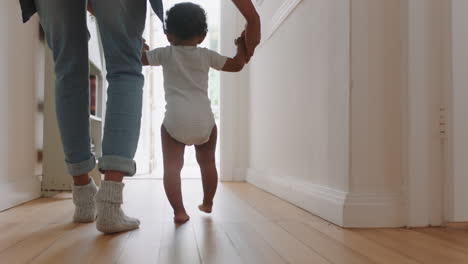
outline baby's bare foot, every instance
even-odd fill
[[[175,223],[182,224],[188,221],[189,221],[190,217],[186,212],[177,212],[175,213],[174,214],[174,221]]]
[[[202,204],[198,206],[199,210],[209,214],[210,213],[212,212],[212,206],[214,205],[210,204]]]

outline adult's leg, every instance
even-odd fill
[[[97,190],[93,181],[89,178],[88,174],[95,166],[95,159],[90,150],[89,121],[89,89],[88,42],[88,34],[86,20],[86,0],[65,1],[61,0],[36,0],[35,2],[45,34],[47,42],[52,51],[55,65],[56,82],[55,83],[56,113],[68,170],[73,177],[74,182],[73,191],[73,200],[76,206],[74,218],[75,222],[88,222],[95,220],[95,211],[94,196]]]
[[[103,156],[99,162],[100,171],[114,171],[112,180],[121,181],[122,177],[117,177],[117,171],[126,176],[131,176],[135,174],[136,166],[133,159],[135,154],[139,138],[142,107],[142,99],[144,80],[141,61],[142,35],[145,26],[146,6],[146,0],[91,0],[96,16],[101,36],[106,63],[108,87],[107,94],[107,103],[103,143]]]
[[[163,155],[164,173],[164,188],[168,199],[174,211],[174,221],[177,223],[183,223],[189,220],[189,217],[184,207],[181,189],[181,179],[180,175],[184,162],[184,155],[185,145],[177,141],[170,136],[163,125],[161,128],[161,135]]]
[[[216,167],[215,156],[217,137],[217,128],[215,125],[211,133],[209,141],[203,145],[195,146],[196,151],[196,155],[197,161],[200,167],[201,172],[204,195],[203,203],[199,207],[200,210],[207,213],[211,213],[213,204],[213,200],[217,189],[218,179],[218,175]]]
[[[133,160],[138,142],[139,137],[142,106],[142,96],[144,80],[141,61],[142,36],[146,18],[146,0],[91,0],[100,31],[106,63],[108,87],[107,94],[107,104],[103,143],[103,156],[99,162],[99,169],[105,173],[105,178],[96,197],[98,211],[97,228],[104,233],[120,232],[134,229],[139,227],[139,220],[125,215],[121,208],[123,187],[122,179],[125,175],[130,176],[134,175],[136,171],[136,166]]]
[[[95,159],[90,150],[89,121],[89,73],[88,50],[88,34],[86,20],[86,0],[67,1],[57,0],[36,0],[36,4],[40,18],[41,24],[44,30],[48,45],[52,49],[55,64],[56,84],[55,90],[56,102],[56,112],[66,160],[70,174],[75,177],[87,173],[95,167]]]

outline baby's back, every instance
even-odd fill
[[[208,88],[208,79],[210,67],[220,70],[223,66],[227,58],[213,51],[207,49],[190,46],[171,46],[163,48],[155,49],[147,54],[150,65],[163,65],[164,82],[166,105],[166,112],[164,122],[165,127],[171,136],[177,140],[188,145],[196,144],[197,145],[205,143],[209,138],[212,129],[215,124],[210,102],[207,92]]]

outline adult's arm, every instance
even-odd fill
[[[245,38],[246,52],[247,52],[246,56],[247,62],[252,57],[256,48],[260,42],[261,38],[261,27],[260,18],[251,0],[232,0],[233,2],[247,21],[247,24],[245,30]]]

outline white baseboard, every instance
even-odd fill
[[[344,217],[345,227],[364,228],[375,228],[386,227],[388,228],[403,227],[407,225],[405,216],[406,208],[405,203],[403,198],[403,194],[399,193],[392,194],[386,193],[376,193],[374,194],[348,194],[344,206]]]
[[[18,179],[12,182],[0,182],[0,193],[4,196],[0,201],[0,211],[2,211],[37,198],[41,197],[41,184],[37,176],[33,176],[29,177],[18,177]]]
[[[237,168],[235,169],[234,170],[233,177],[232,181],[235,182],[244,182],[246,181],[247,169],[243,168]]]
[[[323,186],[295,180],[289,177],[285,178],[273,175],[269,175],[253,169],[247,169],[246,181],[250,183],[287,201],[313,214],[342,227],[355,228],[401,227],[405,225],[404,210],[404,203],[400,194],[352,194]]]

